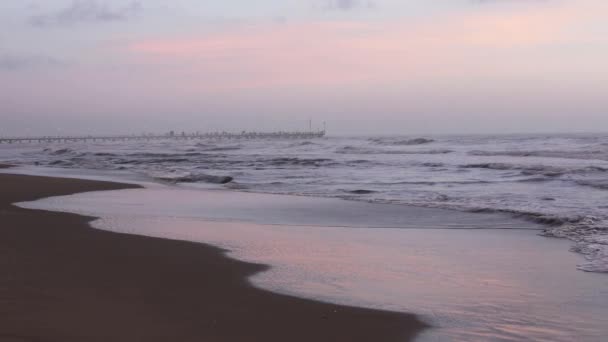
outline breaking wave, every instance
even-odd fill
[[[311,159],[306,158],[288,157],[282,157],[278,158],[274,158],[266,160],[265,161],[271,165],[278,166],[292,165],[299,166],[312,166],[316,167],[336,165],[337,164],[334,160],[326,158],[309,158]]]
[[[187,173],[185,174],[175,174],[159,175],[153,176],[153,178],[162,181],[173,183],[194,183],[199,182],[215,184],[226,184],[231,182],[234,180],[233,177],[227,176],[218,176],[205,174]]]
[[[550,177],[555,177],[567,174],[603,173],[608,171],[608,169],[606,168],[596,166],[574,167],[567,168],[548,165],[534,164],[536,165],[520,164],[498,163],[476,163],[474,164],[469,164],[461,165],[462,168],[475,169],[484,169],[504,171],[505,170],[513,170],[520,171],[524,175],[542,175]]]
[[[468,152],[469,155],[478,156],[500,156],[523,157],[533,157],[556,158],[576,159],[585,160],[601,160],[608,161],[608,147],[603,149],[598,149],[574,151],[553,151],[549,150],[529,151],[483,151],[477,150]]]
[[[311,146],[319,146],[319,144],[317,144],[311,141],[302,141],[304,142],[300,142],[294,143],[289,145],[289,147],[293,148],[294,147]]]
[[[590,187],[602,190],[608,190],[608,179],[597,179],[595,180],[580,180],[576,181],[577,184],[583,186]]]
[[[67,148],[55,149],[47,148],[43,150],[43,151],[51,155],[57,156],[62,155],[73,153],[75,152],[71,149]]]
[[[376,144],[385,145],[406,146],[410,146],[428,144],[432,143],[436,140],[425,138],[404,139],[388,138],[371,138],[368,140]]]
[[[516,218],[522,218],[545,226],[541,235],[548,237],[565,238],[571,240],[575,243],[571,251],[582,254],[586,258],[586,262],[577,266],[578,269],[589,272],[608,272],[608,218],[602,218],[590,216],[563,216],[540,213],[536,212],[488,208],[474,208],[468,210],[472,212],[495,213],[507,213]]]
[[[375,154],[398,155],[402,154],[403,155],[434,154],[446,154],[454,152],[448,149],[419,150],[404,150],[382,149],[377,149],[365,147],[345,146],[337,149],[334,153],[345,154]]]
[[[363,195],[367,194],[371,194],[376,193],[376,191],[370,190],[360,189],[356,189],[358,190],[347,190],[346,192],[353,194]]]

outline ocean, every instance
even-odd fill
[[[586,260],[577,266],[581,271],[608,272],[608,135],[591,134],[553,135],[530,135],[402,136],[333,137],[311,140],[175,140],[144,142],[62,143],[45,145],[0,145],[0,162],[21,165],[33,165],[65,169],[113,171],[163,183],[187,183],[194,186],[223,188],[236,191],[337,198],[349,200],[446,209],[477,213],[499,212],[543,224],[545,236],[567,238],[574,242],[571,250],[584,255]]]

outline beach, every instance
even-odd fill
[[[249,263],[271,266],[247,278],[253,286],[271,292],[334,304],[413,314],[431,326],[416,337],[415,342],[443,342],[477,340],[517,342],[523,340],[569,342],[573,340],[595,342],[608,334],[606,322],[608,278],[602,274],[577,271],[576,266],[585,260],[578,254],[567,252],[572,243],[565,239],[549,239],[538,236],[543,226],[500,213],[470,213],[448,210],[304,196],[241,192],[215,187],[201,189],[200,184],[166,184],[142,181],[143,188],[82,193],[14,204],[22,208],[71,213],[98,218],[90,223],[91,227],[105,231],[199,243],[223,249],[229,258]],[[68,177],[94,177],[65,170],[48,170],[17,167],[8,171],[13,173],[61,175]],[[98,174],[99,180],[112,179],[109,174]],[[118,175],[117,182],[129,182]]]
[[[0,18],[6,35],[0,37],[0,293],[0,342],[523,342],[608,342],[608,123],[605,74],[608,51],[608,1],[422,1],[342,0],[278,1],[0,0]]]
[[[203,340],[222,341],[290,339],[351,340],[391,341],[396,340],[422,342],[482,340],[493,341],[597,341],[607,334],[606,324],[608,278],[603,274],[580,272],[575,267],[585,259],[567,250],[572,243],[564,239],[549,239],[538,236],[543,226],[500,213],[471,213],[441,209],[302,196],[245,192],[190,184],[166,184],[130,179],[118,174],[21,167],[1,171],[5,202],[3,216],[24,219],[24,230],[4,230],[3,242],[13,254],[6,259],[12,285],[3,287],[14,305],[4,308],[7,332],[22,336],[37,326],[39,336],[62,336],[56,340],[112,340],[176,340]],[[300,337],[288,336],[299,329],[308,330]],[[34,225],[27,222],[44,220]]]
[[[2,174],[0,178],[0,252],[0,272],[4,275],[0,287],[0,341],[254,341],[409,341],[426,327],[414,315],[329,304],[273,293],[253,287],[247,280],[248,276],[266,269],[264,265],[249,264],[226,257],[223,250],[203,244],[121,234],[92,229],[88,224],[94,218],[68,214],[17,208],[12,203],[83,192],[134,188],[129,185],[95,181]]]

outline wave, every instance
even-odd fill
[[[304,166],[313,166],[317,167],[322,166],[329,166],[338,164],[337,162],[331,159],[325,158],[313,158],[305,159],[307,158],[287,157],[280,157],[266,160],[258,160],[258,162],[262,161],[268,165],[273,166],[283,166],[287,165]]]
[[[117,159],[112,162],[118,164],[147,165],[160,164],[169,163],[174,164],[191,162],[193,160],[189,158],[155,158],[151,159]]]
[[[433,142],[436,140],[425,138],[403,139],[398,140],[394,138],[372,138],[368,140],[376,144],[385,145],[408,146],[428,144]]]
[[[475,164],[469,164],[463,165],[460,167],[472,169],[471,168],[483,169],[498,170],[502,171],[507,170],[512,170],[521,171],[521,174],[526,175],[536,175],[541,174],[545,176],[551,177],[555,177],[560,176],[568,171],[562,168],[561,168],[544,165],[524,165],[501,163],[479,163]]]
[[[602,190],[608,190],[608,179],[601,179],[591,180],[587,179],[589,180],[580,180],[576,181],[576,184],[583,186],[584,186],[590,187]]]
[[[476,213],[492,213],[507,214],[514,218],[526,220],[544,226],[540,235],[547,237],[564,238],[575,243],[570,251],[582,254],[587,260],[576,267],[583,271],[601,273],[608,273],[608,217],[597,217],[589,215],[558,215],[522,210],[485,207],[473,207],[463,206],[448,202],[450,198],[439,193],[434,202],[418,203],[411,203],[388,201],[379,201],[381,202],[447,209],[452,210],[466,211]],[[543,200],[556,200],[546,196]]]
[[[586,237],[583,242],[577,242],[577,244],[570,249],[573,251],[585,255],[587,262],[584,263],[577,266],[578,269],[588,272],[608,272],[608,233],[603,234],[598,234]]]
[[[243,147],[237,146],[220,146],[216,147],[210,147],[203,150],[211,152],[226,151],[232,151],[239,150]]]
[[[335,150],[335,153],[342,154],[360,154],[364,155],[368,154],[387,155],[408,155],[441,154],[445,154],[452,153],[452,150],[445,149],[423,150],[389,150],[377,149],[362,147],[346,146]]]
[[[451,198],[447,195],[436,193],[423,202],[418,201],[394,200],[377,198],[371,199],[365,196],[357,196],[331,195],[327,197],[336,197],[344,199],[379,203],[409,205],[480,213],[506,214],[514,218],[526,220],[544,226],[540,235],[548,237],[565,238],[575,242],[570,251],[582,254],[587,260],[576,267],[583,271],[591,272],[608,273],[608,217],[603,218],[586,215],[558,215],[531,211],[485,207],[472,207],[466,204],[454,202],[450,202]],[[362,195],[375,193],[377,191],[362,189],[362,190],[345,191],[354,195]],[[549,201],[556,199],[547,197],[541,199]]]
[[[591,160],[601,160],[608,161],[608,149],[596,149],[594,150],[568,151],[548,150],[515,151],[484,151],[476,150],[467,152],[469,155],[478,156],[499,156],[522,157],[532,157],[555,158]]]
[[[593,217],[587,217],[577,222],[564,224],[559,226],[546,229],[542,232],[544,236],[553,237],[566,238],[575,242],[575,244],[571,249],[571,251],[579,253],[585,256],[586,262],[577,266],[578,269],[589,272],[601,272],[608,273],[608,224],[607,220]]]
[[[198,148],[195,150],[210,151],[228,151],[239,150],[243,148],[243,146],[239,145],[218,145],[206,143],[199,142],[194,145]]]
[[[75,152],[71,149],[67,148],[58,149],[54,150],[50,148],[45,148],[43,151],[51,155],[63,155],[73,153]]]
[[[379,163],[377,162],[373,162],[369,160],[359,159],[355,160],[353,160],[346,162],[349,164],[355,164],[353,165],[360,164],[365,164],[374,163],[375,165],[379,165]]]
[[[549,177],[557,177],[566,174],[578,174],[601,173],[607,172],[608,169],[596,166],[590,166],[578,168],[570,168],[558,167],[547,165],[534,164],[528,165],[520,164],[498,163],[476,163],[461,165],[460,168],[475,169],[485,169],[502,171],[511,170],[520,171],[522,175],[532,176],[533,175],[541,175]]]
[[[153,176],[154,179],[167,182],[174,183],[195,183],[199,182],[217,184],[226,184],[232,182],[235,178],[228,176],[219,176],[204,174],[186,173],[188,174],[172,175],[161,175]]]
[[[66,160],[55,160],[48,162],[47,166],[48,165],[51,166],[55,166],[70,167],[74,166],[74,163],[70,161]]]
[[[368,194],[376,193],[377,191],[362,189],[358,189],[356,190],[344,190],[347,192],[353,194],[361,195]]]
[[[426,162],[419,165],[422,165],[420,166],[436,168],[440,167],[444,167],[445,165],[444,163],[434,162]]]
[[[485,208],[474,208],[467,211],[481,213],[505,213],[517,218],[523,219],[546,226],[542,231],[541,235],[548,237],[565,238],[571,240],[576,244],[570,250],[584,255],[587,261],[577,266],[578,269],[590,272],[608,272],[608,218],[600,218],[592,216],[579,215],[571,216],[563,216],[527,211],[505,209]],[[555,200],[552,198],[545,198],[545,200]]]
[[[319,144],[309,141],[302,141],[304,142],[299,142],[291,144],[287,147],[294,148],[292,147],[310,146],[318,146]]]

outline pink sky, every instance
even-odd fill
[[[295,122],[304,115],[335,122],[346,121],[353,123],[352,132],[366,131],[370,117],[388,123],[372,129],[380,131],[395,130],[395,123],[401,123],[404,129],[429,129],[428,117],[459,121],[437,129],[448,132],[451,127],[466,128],[462,121],[486,122],[478,129],[496,131],[501,127],[485,127],[493,121],[505,123],[514,118],[525,121],[508,128],[512,130],[542,130],[541,124],[553,118],[562,123],[549,129],[567,129],[570,118],[584,116],[593,122],[601,119],[608,105],[604,95],[608,90],[608,24],[605,19],[608,3],[596,0],[562,1],[477,5],[407,18],[397,16],[364,20],[351,18],[347,15],[337,18],[296,18],[292,20],[255,20],[220,26],[124,35],[110,33],[85,44],[91,49],[65,54],[82,59],[72,65],[46,70],[10,72],[0,70],[0,85],[7,90],[0,98],[4,115],[12,113],[46,117],[59,114],[66,119],[85,112],[100,121],[103,114],[112,117],[129,115],[133,122],[148,117],[159,125],[166,123],[169,112],[179,117],[177,122],[194,123],[214,122],[225,116],[250,126],[260,114],[266,124]]]

